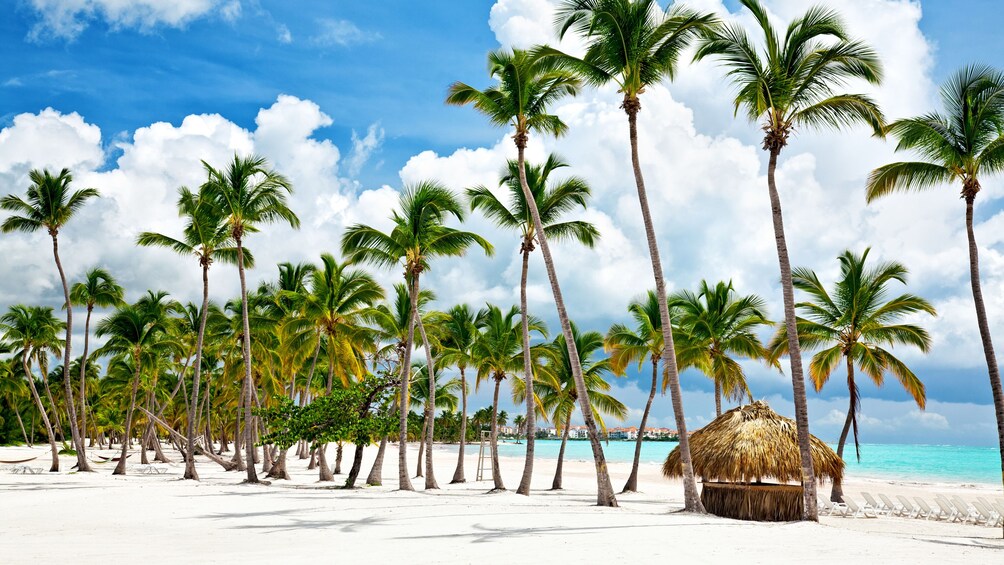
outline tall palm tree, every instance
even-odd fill
[[[628,365],[636,362],[640,371],[646,358],[650,361],[652,368],[651,387],[638,430],[631,472],[622,492],[636,492],[641,450],[648,418],[657,389],[658,377],[658,366],[663,355],[664,339],[661,327],[662,321],[660,300],[654,291],[650,290],[643,299],[634,299],[628,306],[628,310],[635,323],[634,330],[623,324],[614,324],[609,330],[604,340],[604,347],[610,354],[611,370],[617,375],[623,375]]]
[[[455,366],[459,372],[459,386],[461,397],[461,412],[459,438],[458,461],[451,484],[462,483],[466,482],[464,470],[464,461],[467,427],[467,396],[468,390],[465,370],[468,366],[473,364],[472,348],[477,335],[476,316],[467,304],[460,304],[451,308],[444,314],[441,325],[443,331],[442,344],[443,349],[440,354],[440,363],[449,366]]]
[[[920,155],[920,161],[890,163],[871,172],[867,185],[867,197],[869,202],[893,192],[928,189],[957,182],[962,184],[961,194],[966,204],[966,225],[969,253],[970,279],[980,335],[986,360],[995,409],[1003,480],[1004,476],[1004,391],[993,346],[981,285],[978,248],[975,238],[973,219],[975,199],[981,188],[981,178],[1004,171],[1004,73],[983,65],[973,65],[962,68],[942,86],[941,95],[945,113],[932,113],[918,117],[896,121],[888,126],[887,133],[898,139],[897,151],[911,150]]]
[[[666,293],[664,275],[653,221],[651,215],[638,150],[637,116],[641,109],[640,95],[649,87],[674,77],[678,66],[680,53],[686,50],[700,34],[716,24],[716,18],[710,14],[704,14],[674,5],[663,12],[656,0],[565,0],[558,9],[557,22],[560,38],[573,29],[585,42],[588,50],[581,59],[569,56],[548,47],[537,49],[539,55],[556,59],[593,85],[616,84],[623,95],[621,107],[627,115],[633,171],[659,302],[663,340],[669,346],[664,349],[663,368],[669,383],[676,422],[680,435],[680,446],[684,475],[685,509],[692,512],[703,512],[693,473],[677,368],[673,352],[672,327],[665,299]]]
[[[94,352],[95,357],[114,355],[128,362],[133,370],[129,407],[126,414],[120,458],[113,475],[126,475],[126,458],[131,437],[137,395],[142,371],[147,364],[156,365],[161,354],[157,351],[164,346],[163,336],[165,332],[168,314],[176,308],[173,303],[165,301],[166,293],[150,293],[135,304],[122,306],[109,316],[98,323],[96,336],[108,338],[105,344]],[[145,452],[145,447],[141,440],[141,451]]]
[[[490,436],[492,463],[493,491],[504,491],[505,487],[499,466],[497,439],[498,427],[498,402],[501,383],[506,377],[523,369],[523,348],[530,340],[522,340],[522,321],[515,320],[520,314],[520,310],[514,306],[507,312],[503,312],[499,307],[490,304],[479,311],[476,323],[480,331],[472,348],[472,355],[477,372],[477,383],[490,380],[494,381],[493,412]],[[546,339],[546,328],[541,320],[533,316],[528,316],[526,322],[528,327]],[[533,402],[533,394],[526,394],[529,403]]]
[[[194,458],[195,436],[195,408],[198,404],[201,381],[202,362],[206,323],[209,312],[209,269],[214,262],[237,265],[238,255],[232,232],[216,202],[203,191],[196,193],[185,187],[180,187],[177,205],[179,215],[186,222],[180,239],[153,232],[142,232],[137,239],[138,245],[171,249],[180,255],[193,258],[197,261],[202,272],[203,299],[198,318],[192,390],[186,429],[185,479],[199,480]],[[244,249],[244,266],[251,268],[254,262],[250,253]]]
[[[261,225],[283,222],[294,228],[299,228],[299,219],[287,204],[287,195],[292,193],[292,186],[284,176],[269,168],[265,158],[253,155],[245,157],[235,155],[233,159],[225,168],[218,170],[203,162],[209,177],[204,186],[206,197],[215,200],[236,247],[237,263],[241,288],[243,331],[242,353],[243,357],[245,394],[243,400],[246,439],[247,479],[249,483],[259,483],[254,465],[255,446],[252,437],[254,431],[252,409],[253,384],[252,375],[250,333],[248,314],[248,294],[245,275],[244,237],[249,233],[258,232]]]
[[[342,252],[354,260],[386,267],[401,266],[408,286],[412,318],[408,325],[408,333],[401,370],[399,460],[399,489],[413,490],[408,474],[406,457],[408,389],[415,325],[420,329],[431,379],[435,373],[434,364],[417,303],[420,291],[420,274],[429,268],[431,260],[438,257],[463,256],[471,245],[478,245],[490,256],[494,249],[488,241],[474,233],[445,226],[450,217],[462,222],[465,214],[463,205],[454,193],[435,181],[425,181],[405,188],[401,196],[399,208],[392,213],[394,227],[389,234],[368,226],[357,224],[349,227],[342,238]],[[437,488],[432,465],[432,446],[430,442],[426,455],[426,488]],[[427,417],[431,419],[433,415],[427,411]],[[434,386],[429,386],[434,397]],[[430,406],[435,404],[433,397]]]
[[[739,401],[744,398],[752,399],[744,370],[735,357],[764,361],[775,365],[756,332],[766,326],[773,325],[766,317],[766,302],[757,295],[739,296],[730,282],[719,282],[712,286],[702,279],[698,292],[681,291],[670,296],[670,304],[678,314],[676,318],[682,338],[677,346],[677,356],[681,365],[698,369],[714,382],[715,394],[716,416],[721,416],[721,401],[723,394],[727,400]]]
[[[384,297],[383,289],[369,274],[361,270],[350,268],[351,262],[338,263],[333,255],[325,253],[321,255],[321,266],[309,273],[306,293],[300,295],[302,315],[288,319],[283,329],[290,334],[290,341],[310,345],[323,339],[325,343],[327,370],[326,394],[331,394],[334,376],[338,376],[342,386],[347,386],[353,377],[362,378],[367,371],[364,354],[374,349],[373,331],[363,325],[365,311]],[[334,477],[326,459],[326,444],[318,448],[319,481],[333,481]]]
[[[736,111],[743,109],[751,122],[761,121],[765,133],[763,147],[769,154],[767,176],[775,240],[779,262],[798,439],[801,459],[804,504],[803,519],[818,520],[815,480],[811,461],[805,384],[797,333],[790,261],[784,232],[781,205],[775,180],[777,160],[795,128],[838,129],[861,123],[868,124],[880,132],[884,118],[876,104],[867,95],[838,92],[849,80],[863,80],[877,85],[881,78],[881,66],[876,53],[864,43],[851,39],[837,12],[815,6],[791,22],[782,38],[769,19],[767,12],[758,0],[739,0],[753,16],[764,39],[764,48],[758,48],[739,24],[725,25],[708,34],[699,44],[695,59],[718,57],[727,68],[727,74],[737,89],[735,104]]]
[[[80,359],[80,434],[83,439],[86,435],[87,431],[86,377],[89,346],[89,332],[91,317],[95,307],[106,308],[122,305],[124,296],[124,289],[116,281],[112,275],[102,268],[98,267],[87,272],[82,282],[75,283],[70,290],[70,304],[86,307],[86,312],[83,355]]]
[[[563,342],[564,336],[559,334],[550,345],[551,355],[543,370],[541,402],[557,426],[562,427],[562,440],[551,490],[562,489],[563,462],[572,414],[575,409],[578,392],[571,374],[571,363],[568,357],[568,349]],[[608,393],[611,384],[605,378],[612,373],[610,358],[596,359],[596,354],[603,350],[603,335],[596,331],[580,332],[573,322],[573,335],[577,342],[577,350],[581,356],[580,363],[583,368],[591,405],[603,434],[607,433],[603,414],[610,415],[622,420],[627,416],[627,407]]]
[[[537,239],[540,246],[560,323],[573,364],[573,371],[582,401],[583,418],[588,430],[597,478],[597,503],[601,506],[617,506],[616,498],[610,483],[606,462],[593,416],[588,401],[588,395],[582,375],[565,305],[550,249],[537,204],[527,182],[525,163],[525,151],[530,132],[561,136],[567,131],[567,126],[558,116],[548,113],[550,104],[564,96],[577,94],[581,82],[575,75],[561,68],[551,59],[541,59],[524,50],[515,49],[511,51],[503,49],[488,53],[489,75],[498,83],[484,90],[479,90],[461,82],[455,82],[449,88],[446,103],[454,105],[471,105],[497,127],[511,127],[516,131],[513,137],[517,150],[518,174],[525,201],[529,209]]]
[[[64,342],[57,337],[64,324],[53,316],[53,309],[48,307],[13,305],[0,319],[0,327],[5,337],[17,351],[16,355],[20,358],[24,375],[28,382],[35,404],[47,433],[50,445],[52,460],[50,472],[59,472],[58,450],[55,440],[54,430],[37,389],[31,369],[32,358],[40,360],[49,355],[58,356],[64,346]],[[44,376],[45,372],[44,367],[40,367]]]
[[[545,163],[536,166],[524,164],[526,182],[536,204],[545,235],[550,241],[573,240],[591,248],[600,234],[593,224],[579,220],[566,221],[562,216],[577,208],[586,208],[590,190],[584,179],[573,177],[549,184],[551,173],[568,165],[557,155],[551,153]],[[467,193],[472,211],[479,209],[499,226],[520,233],[522,262],[520,285],[520,303],[523,339],[524,388],[531,391],[533,375],[527,318],[527,279],[530,253],[534,250],[536,237],[533,218],[521,187],[520,162],[509,160],[500,180],[500,185],[507,186],[510,205],[506,207],[492,191],[483,186],[468,189]],[[526,429],[527,443],[524,470],[517,494],[529,494],[534,458],[535,409],[532,395],[527,395]]]
[[[45,229],[52,239],[53,256],[62,285],[66,312],[65,345],[63,349],[63,379],[72,438],[76,453],[78,470],[86,472],[93,471],[85,455],[83,438],[78,427],[71,383],[68,374],[71,356],[72,320],[72,307],[69,288],[58,251],[58,234],[71,218],[91,199],[99,196],[97,189],[91,188],[71,190],[72,175],[69,170],[64,168],[55,177],[47,169],[42,171],[35,169],[29,172],[30,185],[27,192],[27,200],[11,193],[0,200],[0,208],[14,213],[0,225],[0,231],[7,233],[18,231],[30,233]]]
[[[838,443],[837,453],[842,458],[849,430],[853,428],[856,453],[860,461],[857,415],[860,411],[860,400],[855,375],[855,365],[878,386],[882,386],[886,372],[893,374],[922,410],[926,405],[925,387],[912,370],[885,347],[899,345],[913,346],[926,353],[930,350],[931,340],[926,330],[914,324],[901,324],[901,318],[922,312],[935,316],[935,308],[923,298],[908,293],[889,298],[889,284],[896,282],[906,285],[908,272],[901,263],[883,262],[871,268],[865,268],[870,248],[859,255],[847,250],[838,257],[841,267],[840,275],[831,292],[827,290],[814,271],[806,268],[796,268],[792,274],[795,288],[807,294],[810,299],[796,304],[802,315],[796,320],[800,344],[807,349],[818,349],[810,361],[809,372],[816,390],[821,390],[843,358],[846,367],[849,402],[848,412]],[[785,329],[781,327],[769,346],[775,356],[786,351],[787,340]],[[834,481],[831,498],[842,503],[842,489],[839,481]]]

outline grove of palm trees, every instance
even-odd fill
[[[731,560],[752,547],[806,542],[786,559],[834,558],[839,543],[866,558],[881,550],[913,561],[929,557],[918,541],[977,540],[930,550],[990,562],[1004,522],[1004,482],[951,492],[979,503],[926,514],[907,503],[927,496],[927,486],[886,481],[883,456],[898,446],[871,446],[890,423],[868,415],[885,400],[864,397],[862,386],[909,404],[908,425],[944,427],[927,409],[942,403],[922,366],[939,341],[958,338],[934,327],[946,308],[916,292],[911,271],[929,273],[904,230],[862,244],[855,229],[818,235],[844,251],[806,265],[817,246],[790,228],[831,212],[810,207],[784,161],[801,140],[823,135],[891,146],[904,160],[875,167],[819,150],[812,158],[868,179],[843,199],[909,203],[903,192],[960,189],[968,246],[969,284],[983,360],[999,445],[991,455],[1004,477],[1004,395],[991,335],[1001,287],[987,285],[978,258],[1001,239],[978,225],[977,195],[1004,171],[1004,72],[985,64],[964,65],[941,86],[941,107],[916,117],[896,117],[879,103],[888,66],[838,8],[807,6],[793,19],[780,19],[765,0],[738,0],[738,13],[654,0],[540,0],[551,8],[550,41],[491,49],[482,74],[457,70],[434,94],[451,115],[471,117],[503,136],[494,180],[401,176],[390,206],[350,213],[333,239],[296,197],[300,180],[284,158],[242,149],[180,162],[199,183],[173,187],[177,218],[144,217],[125,254],[169,262],[178,279],[149,287],[131,283],[148,279],[100,259],[68,270],[93,255],[73,230],[101,233],[121,229],[98,213],[120,186],[90,186],[70,167],[34,163],[0,202],[0,245],[43,256],[56,300],[0,302],[0,499],[18,495],[18,509],[0,521],[0,554],[31,563],[11,542],[29,505],[47,505],[52,527],[66,504],[60,543],[81,544],[85,512],[106,528],[104,513],[149,512],[149,544],[189,546],[153,559],[266,561],[314,558],[344,549],[346,558],[460,562],[560,555],[553,546],[560,538],[578,558],[594,562],[616,549],[621,559]],[[645,111],[658,92],[672,92],[696,64],[712,68],[734,114],[720,118],[762,141],[764,170],[748,174],[760,205],[771,226],[756,233],[757,262],[770,267],[770,287],[725,264],[724,238],[699,241],[676,230],[696,209],[683,202],[695,175],[650,166],[676,149],[645,140],[660,114]],[[799,521],[768,530],[713,515],[701,484],[735,482],[747,490],[777,483],[768,475],[737,482],[703,472],[709,460],[740,475],[748,453],[768,461],[784,452],[796,468]],[[600,324],[603,295],[581,301],[585,267],[568,259],[629,240],[644,240],[640,269],[620,273],[624,287],[646,289],[618,306],[617,320]],[[692,449],[690,435],[761,399],[785,418],[783,451],[767,431],[759,441]],[[606,121],[620,148],[576,130],[591,93],[614,91],[628,123]],[[615,171],[616,181],[587,174],[589,164],[549,150],[558,138],[588,145],[591,156]],[[823,494],[816,438],[831,445],[843,467]],[[836,517],[840,513],[894,523],[879,538]],[[484,293],[467,292],[487,263],[506,273]],[[862,488],[899,497],[852,513]],[[691,253],[708,267],[693,281],[676,268]],[[7,279],[26,286],[30,265],[8,259]],[[672,450],[679,457],[679,479],[663,479],[660,466]],[[699,219],[724,235],[737,228],[713,214]],[[594,188],[609,181],[622,186],[615,202]],[[257,250],[278,245],[285,252],[278,262]],[[853,226],[871,221],[876,204],[862,209]],[[469,542],[457,555],[442,548]]]

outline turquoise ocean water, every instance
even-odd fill
[[[852,478],[878,478],[882,479],[960,484],[967,483],[980,483],[999,486],[1001,475],[999,453],[997,448],[933,445],[862,444],[860,464],[853,458],[853,444],[845,449],[848,476]],[[635,441],[611,441],[604,444],[604,453],[610,461],[629,461],[633,460]],[[643,442],[641,462],[660,463],[677,444],[673,442]],[[568,441],[565,457],[572,460],[593,460],[588,441]],[[536,457],[556,459],[560,445],[559,440],[537,440],[535,451]],[[500,443],[500,454],[507,456],[522,456],[525,452],[525,444]]]

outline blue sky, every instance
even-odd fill
[[[508,149],[506,134],[486,125],[473,111],[443,106],[446,85],[455,80],[485,84],[484,55],[501,44],[529,38],[548,17],[514,35],[506,25],[532,19],[544,0],[465,0],[352,2],[235,0],[188,0],[185,5],[206,5],[179,23],[101,11],[102,0],[85,0],[92,10],[58,15],[55,0],[21,0],[8,4],[0,28],[5,64],[0,74],[0,128],[13,128],[15,117],[52,107],[62,116],[77,112],[86,123],[100,127],[103,159],[80,158],[93,166],[95,183],[133,166],[117,162],[124,154],[141,153],[137,132],[156,122],[168,122],[176,134],[187,115],[216,114],[252,133],[257,119],[285,93],[331,117],[331,125],[310,121],[303,137],[283,140],[319,151],[339,151],[344,163],[354,139],[376,124],[384,136],[357,172],[339,168],[333,189],[308,187],[308,205],[319,205],[326,189],[344,194],[354,218],[374,212],[363,209],[364,193],[383,198],[382,185],[396,187],[422,173],[462,177],[456,183],[484,182],[478,174],[492,173]],[[913,4],[897,0],[882,0],[869,33],[889,51],[891,64],[920,60],[915,76],[899,77],[886,91],[889,113],[928,110],[935,85],[965,62],[1004,62],[1004,40],[997,31],[999,5],[992,0],[924,1],[920,22],[909,19]],[[938,321],[944,338],[932,359],[918,360],[931,399],[955,406],[942,411],[963,417],[970,402],[982,419],[990,396],[984,370],[972,355],[976,327],[967,325],[966,279],[952,269],[939,270],[954,248],[933,252],[928,267],[919,253],[908,266],[917,273],[914,290],[961,314]],[[762,161],[755,128],[731,118],[725,83],[701,80],[721,74],[708,65],[665,93],[652,93],[643,116],[667,116],[692,121],[684,137],[724,163],[720,167],[742,172]],[[895,201],[886,208],[902,207],[904,213],[863,211],[857,203],[833,213],[852,219],[863,235],[840,239],[835,229],[793,249],[795,262],[832,270],[836,253],[844,247],[876,246],[876,256],[907,260],[909,246],[883,244],[912,229],[902,218],[926,207],[954,207],[944,239],[958,240],[962,214],[956,198]],[[819,185],[833,191],[858,191],[869,157],[855,152],[875,142],[822,136],[800,138],[787,155],[791,185]],[[691,233],[665,224],[668,261],[676,287],[693,287],[702,277],[734,277],[770,299],[778,317],[775,258],[769,253],[740,267],[711,256],[700,246],[677,245]],[[504,260],[470,260],[481,279],[457,285],[445,267],[430,281],[458,294],[474,286],[472,302],[511,300],[512,272],[506,248],[499,247]],[[580,283],[571,269],[568,293],[579,299],[581,324],[605,331],[634,291]],[[636,231],[620,219],[631,188],[595,165],[590,180],[597,182],[596,207],[613,226],[610,242],[621,237],[644,256]],[[329,248],[339,232],[333,229],[277,251],[308,259]],[[985,283],[988,295],[1001,295],[1001,239],[986,242],[985,268],[994,274]],[[790,380],[753,367],[757,396],[788,395]],[[991,234],[1000,216],[999,190],[991,185],[977,217]],[[557,148],[583,160],[606,162],[598,148],[614,147],[602,140],[590,146],[575,140]],[[906,395],[894,385],[879,389],[862,381],[863,395],[876,401],[905,404]],[[126,247],[95,259],[110,264],[130,264],[138,252]],[[840,405],[847,392],[833,385],[816,398],[828,409]],[[701,377],[689,374],[683,383],[693,394],[706,394],[711,385]],[[878,437],[884,441],[918,438],[901,427]],[[599,113],[611,93],[581,96]],[[667,200],[665,208],[682,207],[700,216],[697,202]],[[0,294],[28,300],[11,289],[23,281],[0,281]],[[767,2],[782,14],[790,14],[794,0]],[[591,304],[597,292],[615,303],[615,310]],[[822,196],[810,205],[842,207],[844,203]],[[662,177],[653,165],[654,184],[681,171],[670,166]],[[708,242],[722,236],[713,230],[692,236]],[[788,214],[807,213],[796,195]],[[974,442],[987,444],[992,436],[981,427]],[[669,136],[654,148],[680,147]],[[170,258],[162,258],[155,268],[167,274]],[[630,273],[632,254],[625,252],[623,273]],[[22,169],[0,170],[15,180]],[[852,20],[860,2],[847,3]],[[961,430],[945,441],[965,441]],[[55,299],[53,287],[37,296]],[[591,132],[603,134],[622,123]],[[669,423],[668,407],[658,413]],[[874,227],[884,218],[890,227]]]

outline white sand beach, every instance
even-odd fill
[[[390,560],[412,563],[495,563],[536,560],[546,555],[562,561],[586,563],[785,563],[1004,563],[1004,541],[999,528],[884,516],[873,518],[822,517],[820,523],[755,523],[682,513],[681,483],[662,478],[658,464],[644,464],[639,484],[644,492],[619,496],[620,508],[594,507],[594,476],[591,462],[566,461],[563,492],[548,492],[555,462],[543,459],[535,462],[534,491],[529,498],[511,492],[487,494],[492,482],[475,482],[477,447],[469,451],[466,484],[448,485],[455,465],[456,446],[437,446],[435,461],[440,491],[397,492],[397,451],[390,445],[384,467],[385,486],[340,490],[330,483],[316,483],[316,471],[306,471],[306,461],[290,459],[291,481],[275,481],[269,486],[242,485],[243,473],[223,471],[218,465],[199,459],[200,482],[181,480],[183,468],[175,451],[164,475],[111,476],[112,463],[97,464],[95,474],[67,473],[74,460],[63,458],[64,473],[28,475],[0,474],[0,562],[7,564],[73,561],[80,563],[114,562],[169,563],[291,563],[311,560],[374,563]],[[1001,498],[990,487],[933,485],[848,478],[844,492],[861,502],[860,492],[915,495],[933,502],[935,494]],[[45,449],[0,448],[0,461],[40,455],[30,464],[49,468]],[[523,460],[503,457],[502,468],[507,487],[516,488]],[[628,474],[630,465],[615,462],[609,466],[616,488]],[[370,448],[364,460],[364,477],[377,449]],[[346,471],[352,447],[346,449]],[[417,449],[409,455],[413,467]]]

